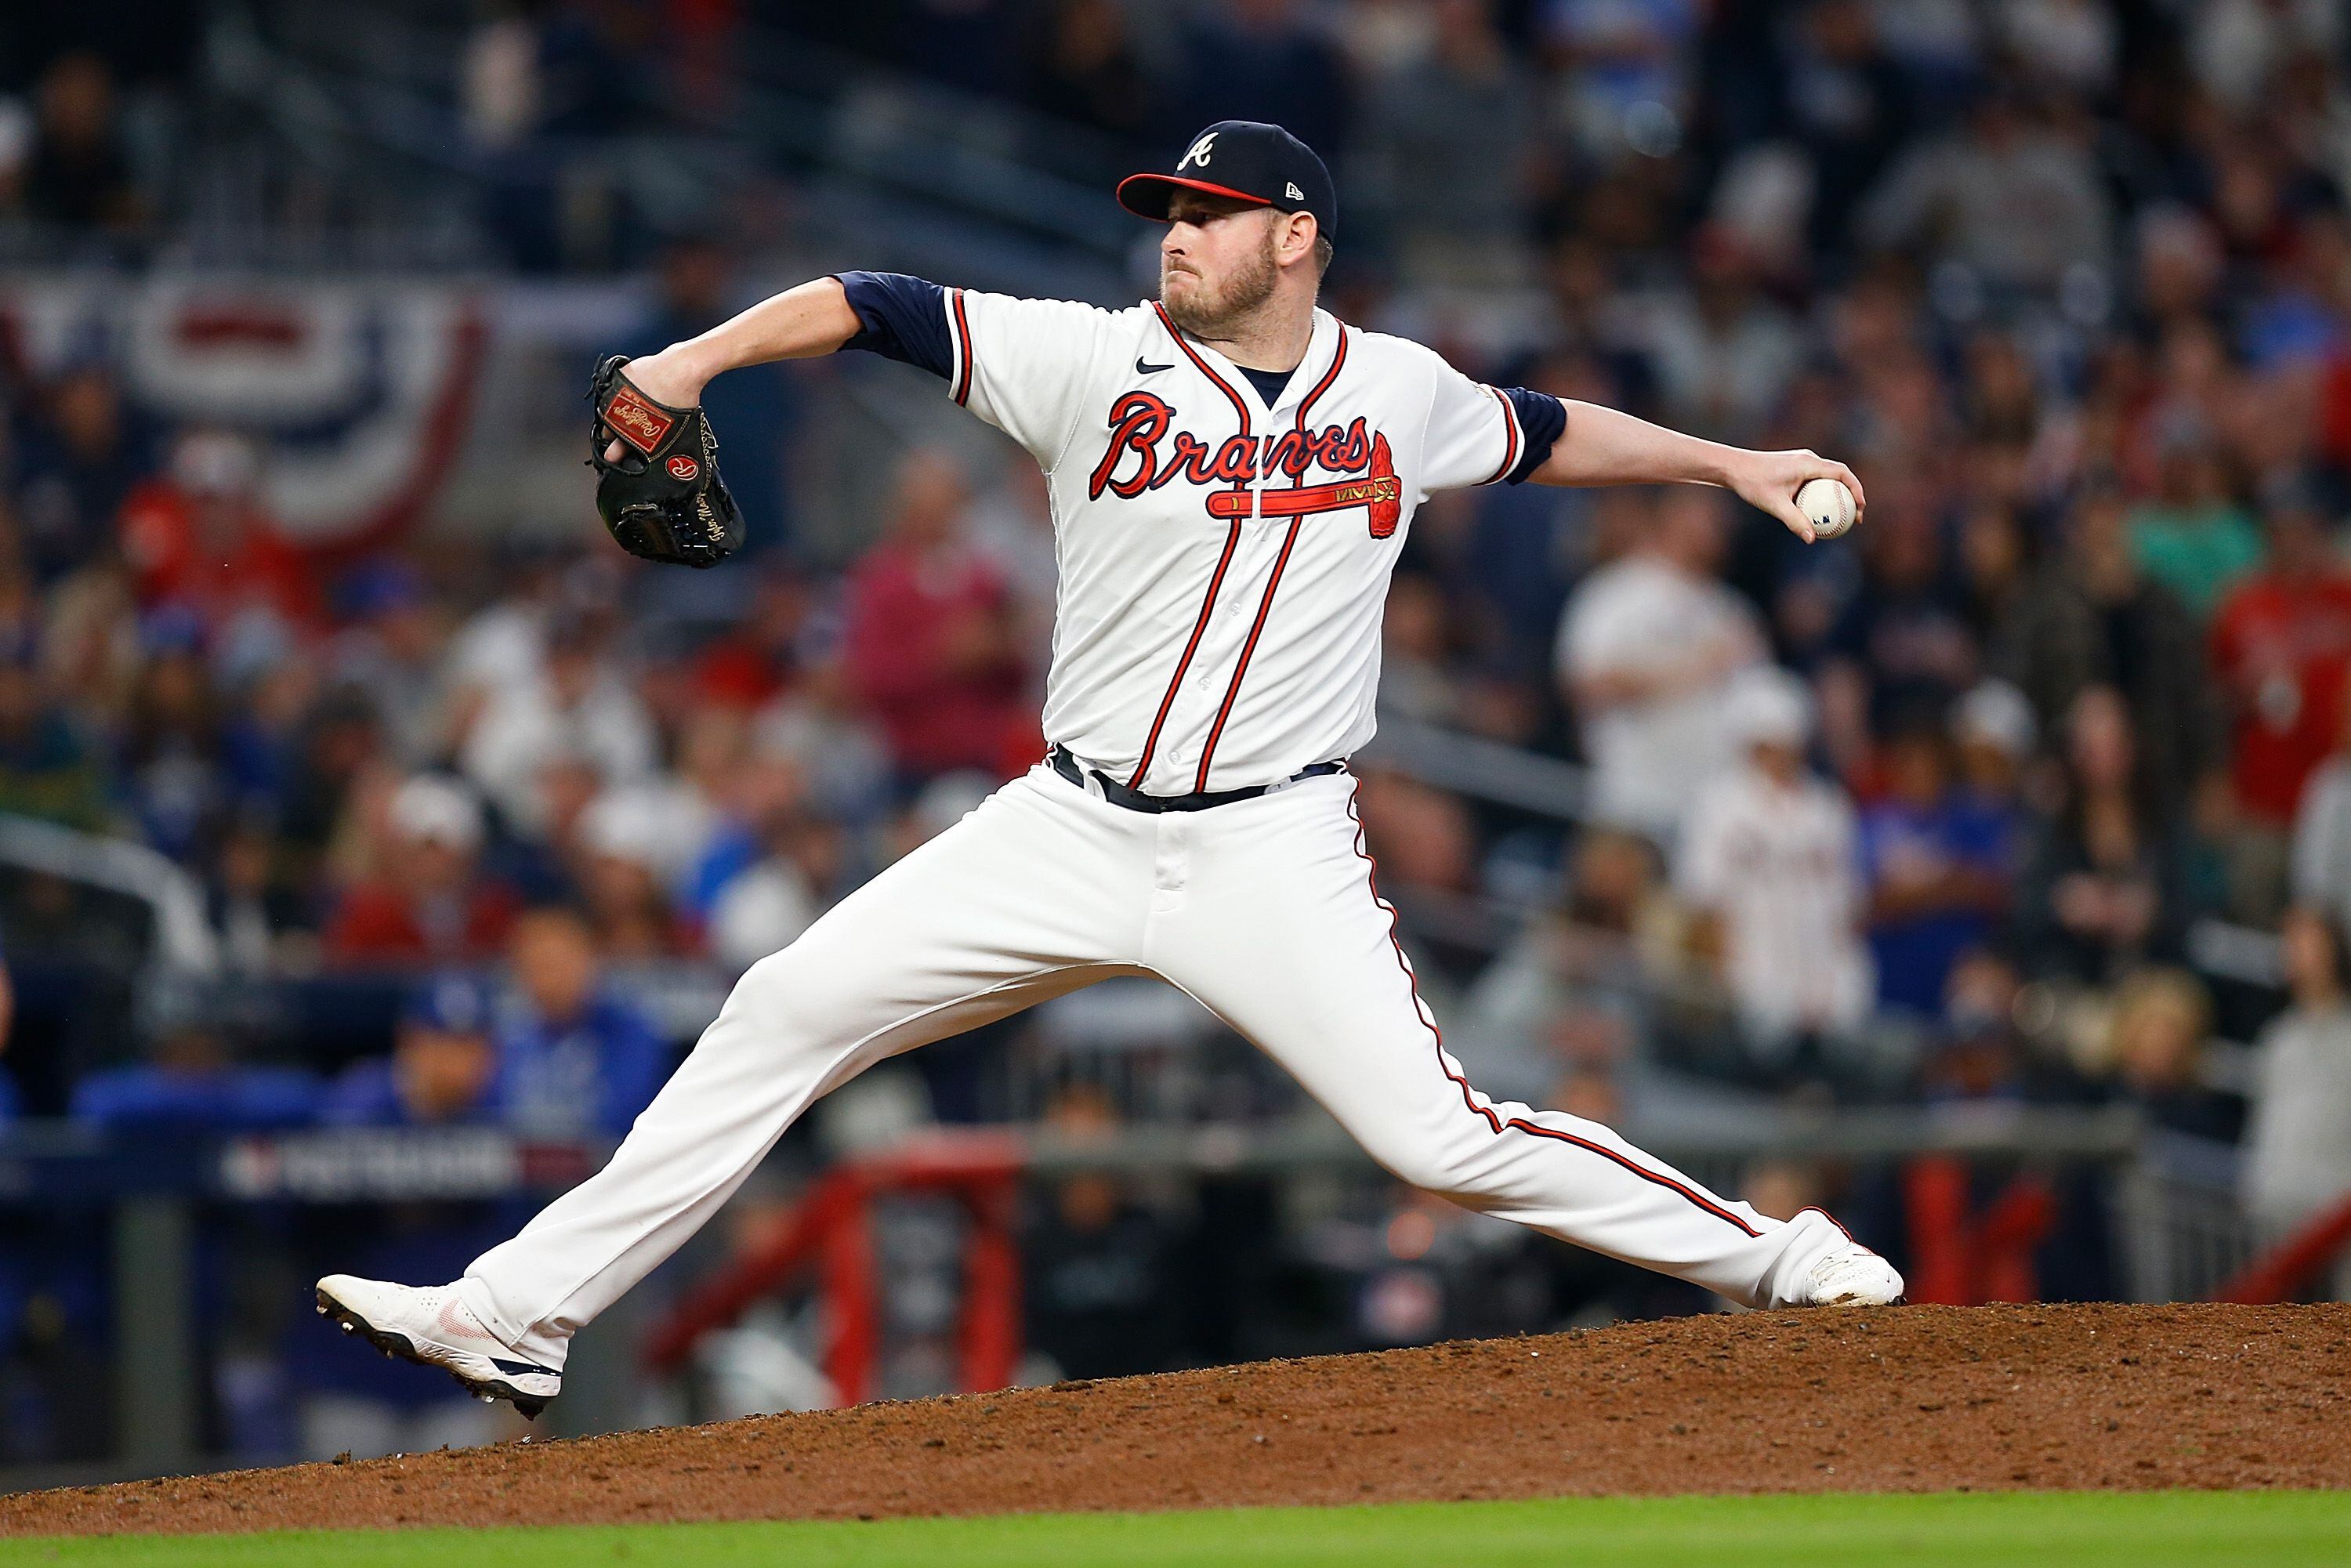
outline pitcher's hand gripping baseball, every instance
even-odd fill
[[[597,507],[611,534],[626,551],[647,559],[705,569],[716,565],[742,546],[745,535],[739,512],[717,469],[716,435],[701,408],[675,408],[653,399],[625,375],[626,357],[615,355],[604,360],[592,377],[589,396],[594,413],[590,464],[598,470]]]

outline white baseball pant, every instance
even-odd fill
[[[475,1260],[460,1288],[469,1307],[517,1352],[559,1368],[569,1339],[664,1260],[712,1216],[811,1103],[877,1061],[1118,974],[1153,973],[1184,989],[1286,1068],[1387,1169],[1409,1183],[1583,1247],[1693,1281],[1745,1304],[1795,1305],[1806,1270],[1844,1237],[1817,1210],[1784,1223],[1709,1191],[1593,1122],[1478,1095],[1445,1049],[1374,882],[1349,775],[1319,776],[1204,811],[1145,814],[1111,804],[1040,765],[835,906],[789,946],[757,963],[603,1169],[555,1200],[516,1237]]]

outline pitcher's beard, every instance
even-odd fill
[[[1192,273],[1193,286],[1179,298],[1171,297],[1166,286],[1169,275],[1163,262],[1161,301],[1171,320],[1186,334],[1206,340],[1230,340],[1248,319],[1272,298],[1279,279],[1273,238],[1270,230],[1262,249],[1211,294],[1199,274]]]

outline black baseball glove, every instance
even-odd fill
[[[717,472],[716,437],[701,408],[677,409],[653,401],[624,374],[625,355],[604,359],[594,374],[589,394],[594,415],[590,464],[598,470],[597,507],[611,534],[624,549],[643,559],[702,568],[713,567],[742,546],[745,532],[737,507]],[[609,458],[606,449],[618,444],[619,459]]]

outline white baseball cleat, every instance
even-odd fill
[[[1814,1306],[1881,1306],[1902,1303],[1905,1287],[1901,1275],[1885,1259],[1857,1243],[1846,1241],[1812,1265],[1805,1277],[1806,1297],[1802,1304]]]
[[[1846,1241],[1804,1271],[1805,1307],[1896,1307],[1902,1304],[1902,1273],[1857,1241]]]
[[[459,1297],[455,1286],[414,1287],[337,1274],[319,1279],[316,1287],[317,1311],[337,1322],[345,1332],[363,1337],[386,1354],[446,1371],[467,1391],[486,1401],[508,1399],[525,1417],[536,1418],[560,1389],[560,1373],[522,1359],[485,1328]]]

